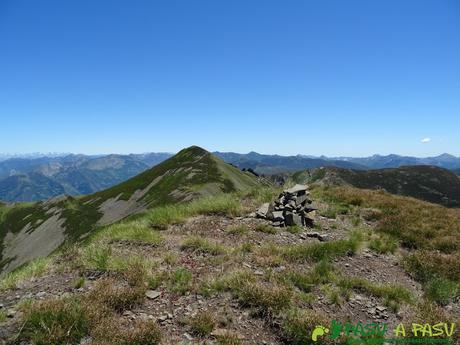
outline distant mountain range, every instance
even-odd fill
[[[120,155],[115,154],[90,156],[69,154],[65,155],[55,154],[45,155],[36,153],[23,157],[15,157],[2,160],[0,154],[0,200],[9,201],[34,201],[47,199],[62,194],[66,194],[75,196],[89,194],[108,188],[124,181],[154,166],[171,157],[172,153],[155,153]],[[411,165],[431,165],[449,169],[460,175],[460,158],[448,154],[444,154],[436,157],[420,158],[395,155],[382,156],[378,155],[362,158],[341,157],[333,158],[323,156],[319,157],[298,155],[294,156],[267,155],[254,152],[243,154],[228,152],[213,152],[217,156],[240,169],[252,169],[256,174],[271,175],[320,167],[335,167],[358,170],[389,168]]]
[[[253,152],[246,154],[242,154],[230,152],[214,152],[214,154],[225,161],[234,165],[242,169],[251,169],[260,174],[271,175],[286,172],[291,172],[309,168],[313,168],[323,166],[333,166],[354,169],[367,169],[366,166],[356,163],[343,160],[338,160],[323,158],[315,158],[298,155],[294,156],[266,155]]]
[[[112,186],[140,173],[170,157],[170,153],[149,153],[151,154],[126,155],[87,156],[83,155],[71,155],[55,157],[25,158],[13,158],[0,162],[0,200],[9,201],[34,201],[47,199],[61,194],[76,195],[89,194]]]
[[[374,155],[370,157],[358,158],[346,157],[328,158],[329,159],[344,161],[353,163],[365,166],[371,169],[392,168],[396,167],[414,165],[429,165],[436,166],[451,170],[460,170],[460,158],[446,153],[438,156],[422,158],[406,156],[401,156],[393,154],[384,156],[378,155]]]
[[[422,158],[406,156],[401,156],[393,154],[384,156],[376,155],[361,158],[347,157],[330,157],[322,156],[318,157],[302,155],[292,156],[264,155],[253,152],[246,154],[241,154],[229,152],[225,153],[215,152],[215,154],[230,163],[242,168],[250,168],[258,173],[265,174],[274,174],[324,166],[329,166],[360,170],[391,168],[416,165],[431,165],[455,171],[460,173],[460,157],[456,157],[448,154],[443,154],[438,156]]]

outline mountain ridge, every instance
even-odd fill
[[[297,181],[304,181],[320,183],[328,185],[347,185],[364,189],[384,190],[390,193],[398,195],[408,196],[449,207],[460,207],[460,176],[449,170],[433,166],[415,165],[417,166],[404,166],[396,168],[378,169],[361,171],[349,169],[343,169],[335,167],[328,167],[315,169],[305,172],[298,172],[293,175],[293,179]]]
[[[175,203],[187,202],[200,197],[242,190],[259,185],[259,181],[253,174],[243,172],[221,160],[196,145],[181,151],[169,159],[126,181],[105,190],[81,197],[63,196],[36,203],[18,203],[3,205],[0,214],[0,247],[1,251],[0,268],[9,271],[36,257],[46,255],[66,241],[75,241],[83,238],[97,227],[104,226],[144,211],[149,208]]]

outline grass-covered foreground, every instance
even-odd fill
[[[48,258],[38,260],[2,278],[0,285],[0,296],[29,295],[7,307],[18,311],[13,319],[0,315],[0,322],[8,328],[8,334],[15,342],[28,341],[34,344],[79,344],[83,338],[90,344],[178,344],[184,342],[218,344],[312,344],[311,331],[317,324],[328,325],[332,319],[354,320],[370,318],[362,310],[367,303],[385,310],[377,320],[391,324],[420,320],[424,322],[459,321],[445,306],[456,308],[455,299],[459,294],[458,254],[460,215],[458,211],[406,198],[396,197],[385,193],[343,188],[316,187],[312,191],[313,199],[321,205],[315,228],[307,230],[296,228],[275,229],[263,221],[245,217],[263,202],[271,200],[279,192],[270,188],[254,189],[245,193],[222,194],[185,204],[160,207],[99,230],[82,243],[63,248]],[[47,298],[35,298],[37,282],[52,282]],[[324,242],[304,236],[309,231],[319,231],[329,235],[331,240]],[[381,267],[381,274],[371,275],[361,270],[366,264]],[[401,282],[388,281],[379,275],[400,275]],[[333,343],[326,337],[322,337],[317,344]],[[357,305],[358,296],[364,303]]]

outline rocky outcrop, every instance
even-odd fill
[[[293,226],[309,226],[313,225],[313,218],[311,214],[315,209],[312,205],[312,201],[309,197],[309,193],[306,185],[300,185],[298,184],[291,188],[284,190],[273,203],[266,203],[261,206],[256,213],[257,217],[272,221],[274,227]]]

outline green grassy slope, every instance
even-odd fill
[[[210,185],[217,186],[221,192],[230,192],[247,188],[257,185],[257,180],[251,174],[245,173],[227,164],[200,147],[194,146],[181,151],[173,157],[154,167],[116,186],[83,198],[83,202],[96,199],[98,204],[108,199],[117,197],[122,200],[129,200],[136,191],[149,189],[141,199],[151,206],[180,201],[193,193],[199,195],[201,190],[205,191]],[[174,191],[184,192],[182,197],[174,195]],[[152,181],[157,181],[153,188],[148,188]]]

